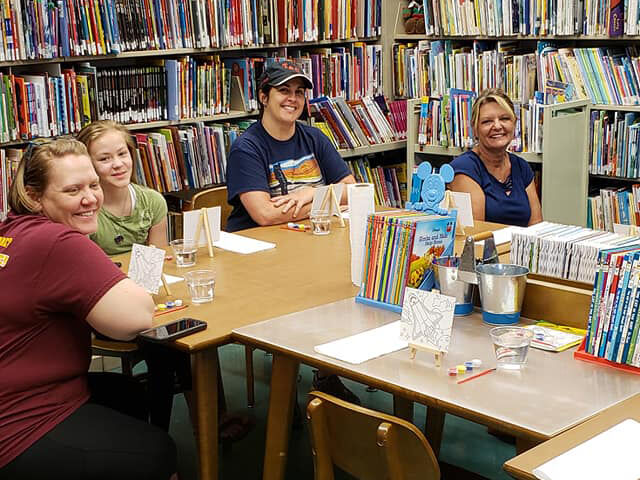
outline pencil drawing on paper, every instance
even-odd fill
[[[401,318],[401,338],[412,344],[422,346],[436,351],[447,352],[451,338],[452,323],[455,305],[455,298],[428,291],[410,288],[406,288]]]
[[[129,266],[128,275],[135,283],[144,288],[149,293],[157,294],[161,283],[161,278],[165,254],[164,250],[154,247],[137,244],[133,244]]]

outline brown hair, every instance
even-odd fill
[[[516,119],[515,110],[511,100],[502,89],[494,88],[483,90],[475,101],[472,108],[471,124],[474,135],[477,138],[476,132],[478,131],[479,114],[482,106],[488,103],[496,103],[510,114],[510,115],[514,121]]]
[[[28,214],[37,213],[36,205],[31,195],[41,196],[49,183],[49,174],[52,162],[67,155],[89,155],[84,144],[72,138],[61,138],[51,141],[30,144],[23,153],[13,182],[9,194],[9,205],[12,211],[17,214]]]
[[[126,127],[116,122],[109,120],[98,120],[100,121],[95,121],[86,126],[77,134],[76,138],[86,146],[89,151],[91,143],[109,131],[116,131],[122,134],[132,159],[135,160],[136,156],[136,147],[130,133]]]

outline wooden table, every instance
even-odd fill
[[[549,440],[506,462],[503,467],[512,477],[522,480],[534,480],[537,478],[532,473],[534,469],[552,459],[619,423],[626,419],[630,418],[640,421],[640,395],[636,395],[607,409],[583,423]]]
[[[411,360],[407,349],[354,365],[316,353],[314,346],[368,330],[399,319],[399,314],[355,303],[354,299],[345,299],[330,304],[283,316],[234,330],[234,337],[240,341],[274,353],[264,471],[264,479],[282,479],[285,471],[294,390],[299,363],[305,363],[361,382],[392,393],[396,396],[427,405],[427,437],[437,455],[439,449],[445,413],[450,413],[513,435],[520,451],[553,437],[591,417],[601,411],[640,392],[640,377],[621,371],[574,360],[571,351],[556,353],[530,349],[527,367],[517,372],[500,370],[460,385],[446,373],[448,368],[475,358],[481,359],[485,367],[496,365],[493,348],[488,332],[491,327],[483,323],[479,312],[455,319],[450,350],[444,357],[442,367],[435,369],[433,354],[419,352],[415,360]]]
[[[203,319],[208,322],[207,329],[172,343],[176,348],[191,353],[195,408],[197,420],[196,430],[200,465],[200,479],[216,479],[218,475],[218,399],[217,378],[218,364],[217,347],[232,341],[231,331],[235,328],[354,296],[358,289],[350,282],[349,228],[340,228],[334,221],[330,235],[320,236],[283,229],[277,226],[256,228],[240,232],[243,235],[277,244],[277,248],[248,255],[243,255],[215,249],[215,258],[209,258],[204,247],[198,251],[197,266],[189,268],[177,268],[174,261],[165,262],[165,273],[179,276],[190,270],[198,268],[213,268],[218,272],[213,303],[190,306],[186,309],[156,317],[153,324],[159,325],[184,317]],[[178,298],[190,303],[184,282],[170,284],[173,296],[155,295],[156,304]],[[468,233],[499,229],[501,225],[476,221],[476,227]],[[128,254],[116,257],[126,267],[128,263]],[[463,239],[458,237],[455,251],[461,252]],[[508,246],[502,246],[497,249],[502,253],[508,252]]]

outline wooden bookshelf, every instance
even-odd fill
[[[350,158],[360,156],[388,151],[391,151],[405,148],[407,143],[404,139],[399,141],[397,141],[367,146],[347,150],[343,149],[339,150],[338,151],[343,158]]]

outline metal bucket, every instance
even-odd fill
[[[439,257],[433,261],[433,267],[435,275],[435,281],[436,287],[443,294],[457,298],[454,313],[457,316],[469,315],[473,309],[472,297],[474,285],[458,280],[458,269],[460,262],[460,257]]]
[[[476,267],[479,289],[483,312],[483,319],[486,323],[494,325],[508,325],[518,323],[525,292],[527,275],[530,271],[525,267],[509,264],[483,264]]]

